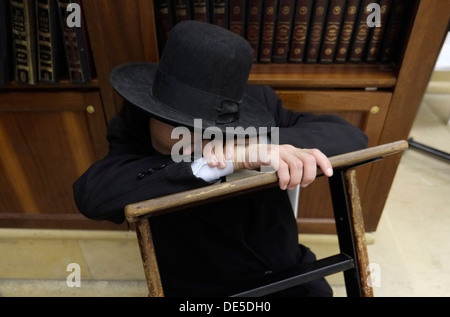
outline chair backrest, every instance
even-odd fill
[[[362,214],[354,167],[381,159],[385,156],[402,152],[408,148],[408,142],[403,140],[335,156],[330,158],[335,173],[330,179],[330,186],[341,253],[319,261],[310,267],[294,269],[295,272],[287,272],[278,280],[265,281],[261,283],[256,283],[250,291],[238,291],[237,295],[248,296],[259,296],[297,285],[318,277],[344,271],[346,280],[347,295],[362,296],[373,296],[372,290],[367,284],[368,278],[366,269],[369,263],[365,241]],[[186,209],[190,207],[263,189],[270,187],[277,186],[278,180],[276,172],[259,173],[246,177],[191,190],[131,204],[125,207],[125,213],[127,221],[132,224],[136,224],[136,231],[150,296],[164,296],[148,218]],[[319,168],[318,176],[324,175]]]

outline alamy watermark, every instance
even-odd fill
[[[371,12],[368,16],[366,20],[368,27],[381,27],[381,9],[379,4],[375,3],[369,3],[366,8],[366,12]]]
[[[69,263],[66,268],[66,271],[71,272],[67,277],[66,279],[66,283],[67,287],[73,288],[74,287],[81,287],[81,268],[79,264],[77,263]]]
[[[381,287],[381,268],[379,264],[375,263],[369,263],[368,267],[366,269],[369,275],[368,276],[366,282],[368,286],[373,288],[376,287]]]
[[[202,157],[204,152],[212,153],[218,151],[223,151],[224,145],[229,144],[236,145],[236,151],[235,156],[236,162],[244,162],[253,163],[260,162],[265,164],[269,164],[276,170],[278,169],[279,155],[278,149],[279,141],[279,127],[273,127],[272,128],[262,127],[256,128],[251,126],[244,129],[243,127],[226,127],[224,132],[219,128],[214,126],[203,129],[203,124],[202,119],[194,119],[194,132],[183,126],[175,127],[172,131],[171,138],[179,141],[174,144],[171,149],[171,157],[174,162],[191,162]],[[247,149],[253,149],[248,152]]]
[[[79,4],[75,3],[71,3],[67,5],[66,12],[67,13],[66,22],[67,26],[72,28],[75,27],[81,27],[81,8]]]

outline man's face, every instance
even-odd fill
[[[167,154],[171,154],[171,150],[173,146],[177,141],[177,140],[171,138],[171,134],[174,127],[170,125],[156,119],[152,118],[150,120],[150,129],[151,141],[154,149],[158,151],[159,153],[167,155]]]
[[[166,155],[173,154],[172,150],[176,144],[176,148],[180,148],[179,144],[180,140],[184,142],[182,147],[183,155],[190,155],[194,150],[194,142],[195,140],[193,132],[190,132],[190,136],[184,137],[176,133],[172,135],[172,133],[175,127],[171,125],[158,120],[154,118],[150,118],[150,129],[151,141],[154,149],[160,153]],[[199,135],[201,141],[201,145],[208,141],[203,141]]]

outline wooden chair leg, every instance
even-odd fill
[[[144,267],[144,271],[146,276],[147,284],[149,291],[149,297],[164,297],[164,294],[159,273],[152,236],[148,219],[142,219],[136,223],[136,232],[139,244],[142,260]]]
[[[364,222],[360,199],[359,190],[355,169],[351,169],[346,172],[345,175],[349,197],[351,220],[353,228],[359,270],[362,292],[362,296],[367,297],[374,297],[373,289],[369,284],[370,273],[368,269],[370,264],[368,256],[365,234]]]
[[[365,232],[357,182],[356,177],[356,171],[353,169],[335,170],[335,175],[329,178],[329,182],[331,191],[335,219],[340,251],[354,259],[355,263],[353,268],[344,272],[347,296],[352,297],[373,297],[373,291],[367,282],[369,277],[367,271],[369,263],[365,238]]]

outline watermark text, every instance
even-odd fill
[[[66,282],[67,286],[71,288],[76,287],[81,287],[81,269],[79,264],[77,263],[71,263],[67,265],[66,271],[71,272],[68,276],[67,275]]]

